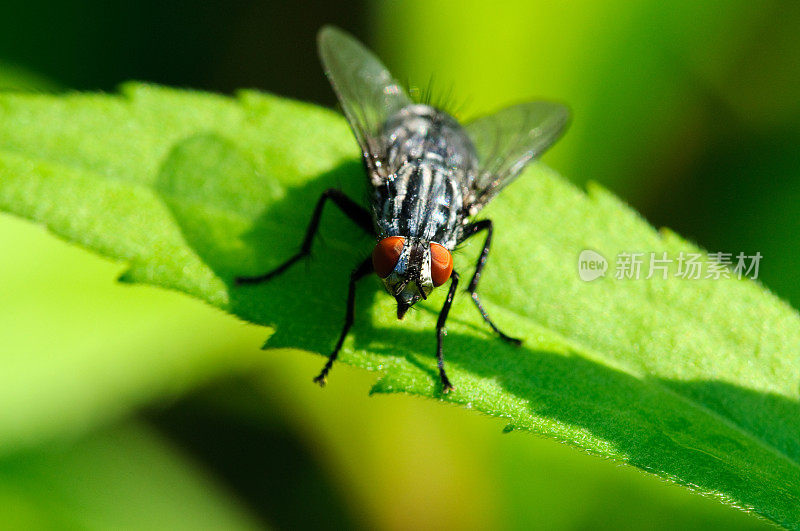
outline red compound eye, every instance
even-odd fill
[[[391,274],[397,264],[404,245],[404,238],[399,236],[392,236],[383,239],[377,243],[373,251],[372,256],[373,266],[376,273],[380,278],[386,278]]]
[[[451,253],[444,247],[437,243],[431,243],[431,275],[434,287],[437,287],[445,283],[450,278],[453,268],[453,263]]]

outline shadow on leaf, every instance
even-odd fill
[[[742,506],[771,507],[767,516],[784,525],[800,524],[796,511],[800,497],[790,486],[800,484],[800,448],[797,441],[800,407],[796,401],[715,381],[679,381],[631,374],[608,365],[588,351],[538,349],[532,338],[520,348],[504,344],[483,326],[466,296],[464,304],[456,304],[445,343],[447,365],[457,389],[448,399],[509,420],[513,427],[543,433],[602,454],[612,456],[704,492],[726,493],[729,502]],[[349,161],[301,185],[281,188],[275,176],[262,176],[230,142],[213,134],[190,137],[176,146],[164,164],[156,187],[179,225],[188,244],[228,287],[230,299],[228,311],[248,321],[276,328],[269,346],[288,346],[326,354],[332,348],[342,324],[349,271],[371,252],[372,240],[334,208],[326,207],[311,259],[296,265],[275,280],[256,286],[234,286],[234,277],[260,274],[277,266],[298,250],[316,200],[327,187],[338,187],[355,199],[364,198],[366,181],[360,163]],[[425,332],[395,323],[379,326],[365,310],[375,304],[381,284],[373,277],[362,282],[358,290],[356,322],[352,332],[354,350],[365,353],[371,367],[383,368],[385,375],[375,386],[374,392],[405,392],[433,397],[441,392],[435,367],[435,318],[427,313],[419,318],[431,322]],[[518,324],[533,331],[535,324],[518,317]]]

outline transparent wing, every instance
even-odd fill
[[[371,170],[378,171],[382,165],[375,163],[381,161],[383,156],[379,135],[382,127],[389,117],[412,102],[405,91],[376,56],[350,35],[335,27],[327,26],[320,30],[318,37],[318,50],[326,74],[329,79]]]
[[[473,213],[484,207],[501,189],[514,180],[531,160],[540,155],[558,139],[568,125],[570,113],[566,106],[556,103],[544,101],[534,101],[508,107],[493,114],[479,118],[467,124],[465,128],[477,151],[479,162],[479,171],[472,187],[473,194],[468,205]]]

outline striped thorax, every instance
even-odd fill
[[[374,190],[371,203],[377,232],[381,241],[390,238],[393,245],[385,245],[396,259],[393,269],[385,276],[376,268],[388,291],[397,298],[399,316],[418,300],[427,298],[434,287],[445,282],[440,271],[437,279],[437,267],[440,262],[452,262],[448,254],[456,245],[465,220],[464,200],[477,169],[477,159],[472,144],[461,126],[450,115],[426,105],[417,104],[406,107],[386,121],[381,138],[386,159],[383,167],[385,174],[372,175]]]

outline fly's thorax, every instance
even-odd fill
[[[477,159],[474,148],[467,134],[453,117],[428,105],[414,104],[405,107],[388,119],[384,125],[379,141],[385,162],[382,166],[383,174],[372,174],[373,191],[372,204],[376,227],[379,233],[405,236],[440,243],[450,250],[455,246],[465,213],[464,202],[476,173]]]
[[[410,307],[421,299],[426,299],[435,287],[446,282],[452,271],[452,259],[448,250],[440,244],[416,238],[406,238],[398,236],[390,236],[379,240],[373,252],[373,265],[376,273],[382,280],[387,291],[396,298],[398,305],[398,318],[402,318],[405,313]]]
[[[457,120],[445,112],[425,104],[415,104],[405,107],[388,118],[384,124],[380,138],[387,165],[391,170],[395,170],[410,160],[420,159],[428,155],[434,155],[447,167],[465,170],[465,171],[477,169],[477,154],[469,136]]]
[[[450,249],[454,248],[464,215],[463,204],[463,194],[458,173],[426,157],[403,166],[382,185],[374,190],[372,206],[377,230],[382,234],[401,235],[422,240],[438,242]]]

